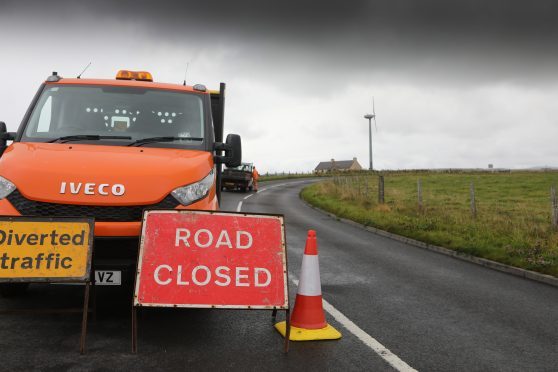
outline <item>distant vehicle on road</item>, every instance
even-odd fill
[[[227,168],[223,171],[221,184],[223,189],[230,190],[239,190],[242,192],[252,191],[254,187],[254,180],[253,173],[254,167],[253,163],[242,163],[240,166],[236,167]]]

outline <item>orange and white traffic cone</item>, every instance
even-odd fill
[[[320,276],[318,255],[316,233],[314,230],[309,230],[305,248],[297,293],[295,303],[290,321],[291,325],[290,340],[295,341],[328,340],[341,338],[341,334],[334,328],[326,322],[325,316],[323,308]],[[276,323],[275,327],[285,338],[286,332],[286,321]]]

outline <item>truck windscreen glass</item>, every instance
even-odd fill
[[[152,89],[125,87],[81,86],[48,85],[39,99],[27,124],[22,140],[33,140],[46,141],[66,136],[87,135],[99,136],[106,141],[122,140],[123,136],[129,137],[132,142],[146,138],[165,137],[195,138],[197,141],[181,141],[193,145],[199,145],[204,136],[204,108],[202,98],[196,94]]]

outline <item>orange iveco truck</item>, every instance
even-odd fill
[[[223,125],[225,94],[225,84],[221,83],[220,91],[208,91],[204,85],[189,86],[154,82],[150,73],[120,70],[115,79],[98,79],[62,78],[55,72],[40,86],[17,132],[6,132],[6,125],[0,121],[0,216],[70,217],[91,217],[95,219],[94,264],[96,284],[118,285],[132,278],[138,250],[142,211],[147,208],[214,210],[219,209],[221,166],[235,167],[241,164],[241,143],[239,135],[230,134],[223,143]],[[0,289],[1,294],[16,294],[26,289],[23,283],[2,283]]]

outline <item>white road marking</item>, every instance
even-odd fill
[[[242,207],[243,201],[240,201],[237,206],[236,211],[239,212],[240,212]],[[244,197],[243,200],[245,200],[256,194],[251,194]],[[259,190],[260,193],[266,190],[266,188]]]
[[[270,186],[267,188],[263,188],[258,191],[258,193],[261,193],[265,191],[269,188],[277,187],[279,186],[283,186],[286,184],[277,184],[279,185]],[[240,201],[237,206],[236,211],[236,212],[240,212],[242,207],[243,201]],[[256,194],[251,194],[244,197],[243,200],[245,200]]]
[[[398,371],[405,372],[418,372],[406,363],[375,339],[364,331],[338,310],[323,298],[323,304],[324,310],[328,312],[331,316],[345,328],[364,343],[367,346],[394,368]],[[298,287],[299,281],[293,275],[289,274],[293,283]]]

